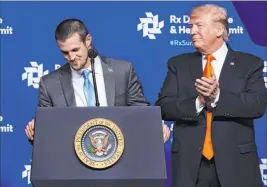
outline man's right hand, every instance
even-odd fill
[[[28,124],[25,129],[25,132],[28,138],[33,141],[34,135],[34,120],[35,119],[31,120]]]
[[[205,105],[205,97],[203,95],[199,94],[198,97],[199,104],[202,106]]]
[[[212,77],[208,79],[204,77],[203,77],[200,79],[196,79],[196,84],[195,82],[196,90],[198,93],[198,100],[201,106],[206,104],[210,105],[210,103],[214,101],[218,93],[217,91],[219,86],[218,79],[217,81],[216,77],[214,73],[212,73]]]

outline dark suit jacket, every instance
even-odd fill
[[[140,83],[133,67],[130,62],[100,56],[101,59],[104,78],[108,106],[128,106],[149,105],[149,103],[146,99],[144,95],[143,89]],[[76,103],[72,81],[71,69],[69,64],[66,64],[61,67],[55,71],[47,75],[42,77],[39,84],[39,98],[38,107],[76,107]]]
[[[259,58],[252,55],[234,51],[229,48],[227,56],[222,69],[219,81],[220,95],[217,105],[213,112],[212,135],[212,140],[215,153],[215,160],[218,176],[221,183],[222,187],[261,187],[262,185],[255,139],[253,119],[259,118],[264,115],[266,107],[267,99],[263,76],[263,61]],[[172,169],[173,187],[195,187],[200,162],[202,154],[202,147],[204,142],[206,122],[205,117],[205,108],[198,116],[196,113],[196,107],[195,102],[197,95],[194,84],[196,79],[203,76],[201,53],[196,52],[194,53],[180,55],[169,59],[168,64],[168,72],[156,104],[161,107],[163,120],[175,121],[173,132],[172,157]]]

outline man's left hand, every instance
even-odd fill
[[[214,101],[218,94],[219,85],[218,82],[214,76],[211,78],[202,77],[201,79],[196,79],[196,84],[195,82],[196,90],[200,93],[204,96],[204,97],[209,99],[211,102]]]
[[[163,130],[163,137],[164,143],[169,139],[170,135],[170,131],[169,127],[165,124],[163,122],[162,126]]]

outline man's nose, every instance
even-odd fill
[[[191,26],[190,31],[190,35],[192,36],[196,34],[196,28],[193,24],[193,26]]]
[[[75,56],[77,56],[75,54],[70,52],[69,55],[70,60],[73,61],[75,60]]]

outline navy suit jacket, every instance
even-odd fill
[[[253,120],[263,116],[266,108],[267,99],[266,90],[264,85],[263,72],[264,63],[261,59],[252,55],[234,51],[229,48],[221,73],[219,81],[220,95],[217,105],[213,112],[212,135],[212,141],[215,154],[214,158],[219,179],[222,187],[262,187],[258,156],[255,141],[254,125]],[[168,62],[168,72],[156,104],[161,107],[163,120],[175,121],[173,132],[172,159],[172,171],[173,187],[195,187],[201,159],[206,127],[206,111],[205,109],[197,116],[195,102],[198,95],[194,85],[196,79],[202,77],[203,72],[202,67],[202,57],[200,53],[196,52],[194,53],[184,54],[170,58]]]

